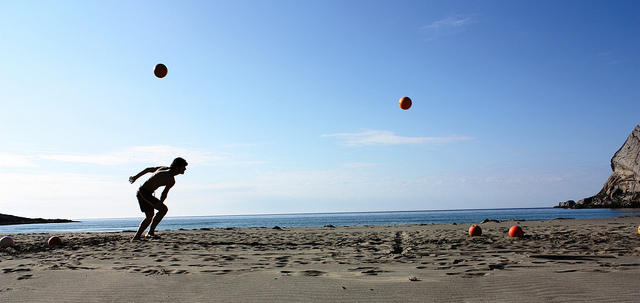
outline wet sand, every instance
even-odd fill
[[[473,237],[468,236],[469,224],[442,224],[387,226],[272,228],[246,228],[161,231],[162,239],[146,240],[130,243],[133,232],[55,234],[64,240],[61,246],[47,247],[46,240],[54,234],[10,234],[18,246],[0,249],[0,302],[139,302],[144,301],[171,302],[370,302],[538,302],[542,301],[563,302],[636,302],[640,294],[640,236],[638,232],[640,216],[608,219],[559,219],[547,221],[515,221],[482,223],[483,236]],[[514,225],[521,225],[526,235],[521,238],[509,238],[507,229]]]

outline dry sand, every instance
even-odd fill
[[[469,224],[341,227],[214,229],[163,231],[161,239],[130,243],[133,232],[56,234],[64,240],[62,246],[46,247],[46,241],[51,234],[13,234],[17,247],[0,249],[0,302],[7,302],[337,302],[576,302],[638,302],[640,295],[640,237],[638,230],[640,216],[608,219],[491,222],[480,224],[484,235],[471,238],[468,234]],[[508,228],[517,224],[525,230],[525,238],[509,238]]]

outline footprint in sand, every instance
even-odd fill
[[[234,271],[232,270],[227,269],[223,270],[203,270],[200,272],[205,273],[211,273],[219,275],[229,274],[230,273]]]
[[[448,275],[457,275],[463,278],[469,278],[485,276],[487,274],[483,272],[449,272],[445,274]]]
[[[359,268],[347,269],[350,271],[361,271],[362,274],[369,275],[377,275],[380,273],[387,272],[376,267],[357,267]]]
[[[33,275],[29,275],[31,274],[27,275],[23,275],[17,278],[17,280],[20,280],[29,279],[33,277]]]
[[[276,262],[276,267],[285,267],[289,262],[290,256],[283,256],[275,258]]]
[[[16,272],[31,271],[31,269],[27,268],[14,269],[10,268],[5,268],[3,270],[5,274],[10,273]]]
[[[305,270],[307,271],[302,271],[301,274],[307,276],[318,276],[325,275],[326,273],[322,271],[316,270]]]

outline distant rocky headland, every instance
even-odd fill
[[[561,202],[555,207],[564,208],[640,208],[640,124],[635,127],[621,148],[616,152],[611,160],[611,167],[613,172],[602,188],[599,193],[591,197],[585,198],[576,202],[572,200]]]
[[[0,214],[0,225],[28,224],[52,223],[65,223],[78,222],[73,220],[63,219],[53,219],[33,218],[29,218],[14,216],[12,215]]]

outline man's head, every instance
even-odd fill
[[[176,157],[178,158],[175,158],[170,166],[170,169],[180,174],[183,174],[186,169],[186,167],[188,164],[186,160],[180,157]]]

